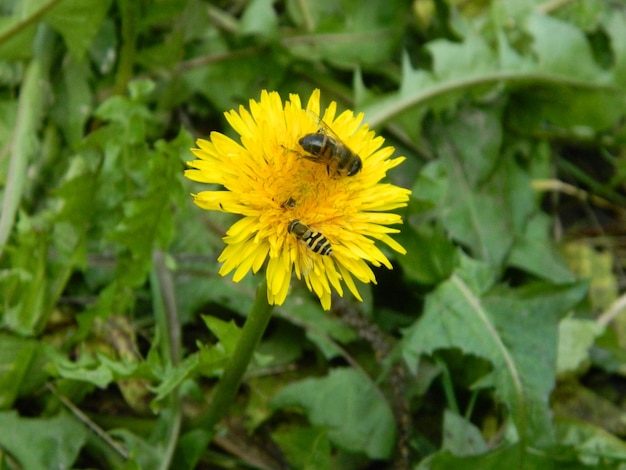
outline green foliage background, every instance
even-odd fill
[[[51,468],[468,469],[626,468],[624,389],[626,370],[626,331],[624,258],[626,150],[626,4],[621,0],[340,0],[1,0],[0,15],[0,460],[2,468],[45,469]],[[259,275],[236,284],[217,275],[222,235],[235,218],[199,210],[188,195],[203,188],[181,177],[195,140],[217,130],[232,136],[222,113],[259,98],[262,88],[307,96],[320,87],[324,102],[359,111],[408,160],[390,175],[390,181],[414,191],[398,239],[408,250],[407,256],[392,256],[394,271],[377,270],[377,286],[359,286],[366,302],[337,298],[328,314],[302,285],[294,285],[286,303],[276,310],[238,396],[215,431],[202,424],[204,413],[254,301]]]

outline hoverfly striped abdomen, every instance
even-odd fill
[[[321,233],[312,230],[306,225],[297,219],[290,222],[288,228],[288,232],[292,234],[297,238],[305,243],[309,249],[310,249],[315,253],[323,255],[332,255],[332,247],[328,239]]]

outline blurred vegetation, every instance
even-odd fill
[[[626,64],[626,4],[621,0],[248,0],[1,0],[0,13],[0,467],[31,470],[57,468],[192,469],[248,468],[269,469],[545,469],[626,468],[626,301],[625,292]],[[377,286],[359,286],[366,302],[337,298],[328,314],[302,285],[295,284],[285,304],[276,310],[237,398],[215,430],[203,426],[202,417],[251,307],[260,275],[236,283],[217,275],[221,238],[234,216],[203,211],[192,205],[189,194],[203,188],[181,177],[195,139],[216,130],[232,135],[222,113],[259,98],[262,88],[307,96],[319,87],[324,101],[365,113],[365,120],[408,160],[391,174],[391,181],[414,191],[398,239],[408,250],[407,256],[393,256],[394,271],[376,270]]]

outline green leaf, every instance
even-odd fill
[[[206,315],[202,315],[202,318],[208,328],[217,338],[221,346],[219,347],[228,355],[232,354],[236,347],[241,334],[241,330],[232,320],[227,322],[211,316]]]
[[[23,215],[18,222],[16,237],[18,237],[16,246],[8,249],[9,264],[11,268],[0,280],[0,293],[3,300],[0,309],[2,322],[7,328],[26,336],[34,335],[44,326],[50,311],[46,309],[48,281],[47,274],[47,262],[49,235],[44,227],[37,227],[32,220]]]
[[[46,470],[52,468],[72,468],[80,450],[87,439],[87,429],[74,418],[66,413],[61,413],[51,418],[27,418],[21,417],[14,411],[0,413],[0,429],[4,430],[0,435],[0,446],[7,451],[18,461],[22,468],[26,468],[30,470]]]
[[[605,328],[601,325],[594,321],[584,319],[570,318],[564,318],[559,325],[559,337],[557,363],[557,374],[573,373],[590,361],[589,352],[596,339],[603,333]]]
[[[583,32],[574,26],[551,16],[537,13],[530,16],[526,25],[528,32],[533,36],[533,48],[537,56],[539,68],[543,71],[567,77],[574,77],[579,80],[606,81],[610,78],[595,62],[591,48]],[[575,56],[576,60],[572,60]]]
[[[297,325],[305,329],[306,336],[322,353],[328,359],[339,356],[341,352],[334,341],[344,344],[356,339],[356,335],[353,329],[337,318],[326,314],[320,310],[318,301],[311,296],[309,291],[305,289],[300,285],[291,292],[284,305],[279,308],[277,313]]]
[[[151,468],[158,468],[164,462],[164,449],[159,446],[156,446],[147,440],[131,432],[125,428],[110,430],[111,435],[116,441],[120,441],[127,450],[131,458],[125,463],[130,470],[141,470]]]
[[[241,57],[234,56],[227,61],[223,61],[203,67],[198,67],[186,73],[184,77],[186,84],[192,92],[197,93],[209,100],[215,108],[222,111],[232,109],[238,109],[241,103],[251,98],[258,99],[258,92],[251,94],[250,90],[258,90],[258,80],[261,75],[264,81],[264,87],[268,89],[277,88],[284,79],[285,70],[281,67],[275,67],[275,62],[278,58],[270,60],[267,54],[254,54]],[[216,53],[225,53],[212,44],[209,52]],[[233,76],[238,76],[237,80],[233,80]],[[216,39],[212,41],[219,43]],[[211,83],[210,87],[205,85]]]
[[[525,270],[539,277],[557,284],[570,283],[575,281],[575,275],[570,271],[561,255],[557,252],[549,233],[550,218],[544,213],[535,213],[529,221],[525,231],[516,239],[508,261],[509,265]]]
[[[210,441],[210,437],[205,429],[194,429],[180,436],[177,444],[176,453],[172,462],[171,468],[175,468],[181,470],[192,470],[197,468],[197,464]]]
[[[463,42],[454,42],[442,39],[437,39],[430,42],[426,45],[433,58],[433,69],[434,75],[437,79],[442,81],[454,79],[465,78],[482,75],[497,69],[497,61],[493,52],[489,47],[486,41],[480,36],[476,34],[470,33]]]
[[[488,446],[483,437],[480,430],[471,423],[457,414],[449,410],[444,411],[443,435],[442,450],[451,452],[453,454],[459,456],[474,455],[488,452]]]
[[[611,15],[605,20],[606,24],[605,27],[611,41],[611,48],[614,55],[614,71],[616,78],[616,80],[623,88],[626,84],[626,18],[622,15],[616,14],[618,15]]]
[[[541,86],[533,86],[516,91],[512,98],[510,106],[515,112],[510,118],[511,125],[525,134],[544,133],[548,131],[565,133],[569,132],[586,139],[595,132],[600,133],[610,132],[624,114],[623,109],[614,105],[617,100],[623,99],[622,95],[614,90],[592,89],[577,89],[565,87]]]
[[[500,447],[487,453],[476,456],[462,457],[454,456],[447,452],[441,452],[424,461],[418,466],[416,470],[447,470],[451,469],[476,470],[498,470],[505,469],[528,470],[564,469],[571,470],[590,470],[590,468],[601,470],[616,469],[613,465],[588,466],[578,460],[575,450],[571,448],[552,448],[548,453],[541,449],[524,449],[519,445],[510,445],[504,447]]]
[[[534,207],[534,199],[529,176],[513,159],[500,155],[501,125],[496,113],[473,110],[465,110],[450,123],[432,126],[431,131],[438,153],[445,164],[449,181],[446,195],[438,207],[444,226],[454,239],[468,246],[474,256],[497,266],[504,262],[512,247],[517,234],[521,232]],[[472,139],[471,134],[479,135],[486,134],[490,138]]]
[[[241,21],[240,30],[241,34],[259,35],[263,37],[270,37],[275,36],[278,31],[278,19],[273,4],[274,0],[252,0],[247,6],[242,16]]]
[[[110,0],[65,0],[61,2],[44,17],[46,22],[54,29],[63,36],[67,47],[77,60],[81,59],[91,43],[102,23],[110,4]]]
[[[455,274],[427,297],[424,316],[406,331],[402,349],[408,364],[416,364],[420,354],[431,354],[439,348],[458,348],[466,354],[473,354],[492,362],[493,370],[490,379],[500,399],[507,404],[523,441],[540,442],[550,442],[550,416],[548,408],[548,399],[550,391],[554,385],[557,350],[558,320],[585,295],[586,287],[582,283],[557,288],[541,286],[515,290],[505,289],[493,290],[483,297]]]
[[[177,387],[184,381],[193,376],[196,372],[200,363],[199,359],[200,353],[195,353],[189,355],[177,365],[167,364],[163,371],[158,367],[154,367],[157,371],[155,375],[160,379],[160,383],[152,389],[156,394],[153,405],[154,407],[157,402],[163,400],[169,396],[173,390]],[[157,364],[151,363],[153,367]]]
[[[598,250],[591,246],[585,241],[574,241],[566,244],[563,248],[563,252],[566,259],[573,272],[580,278],[589,280],[589,298],[592,308],[597,311],[608,309],[618,296],[618,282],[614,270],[614,257],[610,252]],[[617,321],[618,331],[621,331],[619,318]]]
[[[100,388],[104,388],[117,378],[127,378],[133,376],[137,370],[140,364],[112,360],[100,354],[94,355],[83,353],[76,361],[72,361],[61,354],[50,345],[46,345],[45,350],[51,362],[48,367],[58,375],[65,378],[92,383]]]
[[[62,69],[63,71],[62,78],[56,82],[54,106],[51,113],[70,145],[75,145],[83,139],[86,121],[91,117],[92,107],[92,91],[89,86],[89,71],[88,64],[74,60],[68,60],[63,63]]]
[[[409,13],[407,1],[399,0],[374,0],[369,2],[366,9],[359,0],[344,0],[339,3],[332,0],[306,0],[299,2],[289,2],[288,8],[297,23],[301,23],[311,34],[293,41],[285,40],[290,51],[301,58],[311,61],[325,59],[340,66],[353,68],[359,65],[372,66],[387,62],[399,40],[402,22]],[[353,47],[358,43],[360,47]]]
[[[416,208],[411,212],[416,213],[425,212],[435,207],[441,203],[449,190],[449,180],[446,167],[442,160],[437,159],[426,164],[419,173],[412,189],[411,202],[412,204],[414,199],[423,204],[419,206],[420,211]]]
[[[582,422],[559,419],[555,419],[555,431],[558,441],[564,445],[569,445],[575,447],[579,462],[585,463],[585,468],[604,469],[608,470],[622,467],[626,461],[626,445],[624,441],[611,434],[607,433],[604,429]]]
[[[388,458],[392,451],[395,438],[395,423],[390,408],[371,381],[355,370],[345,368],[332,370],[327,377],[316,379],[307,379],[285,386],[274,398],[272,403],[275,408],[298,406],[304,409],[311,423],[317,426],[324,426],[328,431],[328,437],[337,446],[353,452],[361,452],[372,458]]]
[[[604,431],[621,436],[626,432],[626,414],[618,404],[593,390],[570,378],[570,380],[561,381],[552,394],[553,412],[556,419],[564,421],[570,420],[583,422],[588,426],[598,426]],[[569,444],[578,444],[569,440]]]
[[[45,361],[45,357],[38,342],[33,340],[2,334],[0,338],[0,373],[0,408],[5,409],[11,407],[18,396],[27,393],[31,393],[37,388],[44,384],[47,376],[43,371],[43,365]]]
[[[328,433],[327,429],[314,427],[315,428],[295,428],[283,429],[272,434],[273,439],[278,443],[285,455],[288,462],[295,468],[306,470],[328,470],[331,468],[330,463],[330,454],[331,450],[328,438]]]
[[[455,118],[444,120],[439,125],[435,125],[432,133],[436,135],[433,142],[441,149],[441,155],[448,167],[449,176],[454,174],[450,167],[452,159],[459,172],[463,174],[463,178],[469,188],[477,188],[493,174],[501,160],[502,142],[502,118],[501,111],[498,107],[485,109],[467,107],[459,111]],[[462,191],[454,187],[455,179],[450,183],[457,193]]]
[[[458,250],[445,234],[440,226],[423,224],[415,226],[409,222],[395,238],[407,251],[407,255],[397,258],[399,263],[408,277],[421,284],[433,285],[446,279],[453,271],[459,263]]]

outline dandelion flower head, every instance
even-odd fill
[[[357,299],[362,300],[354,279],[364,283],[377,282],[370,265],[392,268],[390,261],[375,243],[380,241],[402,255],[405,249],[388,235],[399,231],[388,226],[401,223],[401,216],[390,211],[406,205],[410,191],[382,181],[388,171],[402,162],[405,157],[391,158],[394,148],[383,146],[384,139],[375,135],[366,124],[360,125],[364,115],[346,111],[337,115],[335,101],[320,113],[320,91],[315,89],[306,106],[302,107],[299,95],[292,94],[284,104],[278,93],[263,91],[259,101],[250,100],[248,110],[244,107],[225,113],[226,119],[240,137],[240,143],[218,132],[212,132],[209,140],[199,139],[193,153],[198,159],[189,163],[185,176],[199,182],[220,185],[219,189],[193,194],[194,202],[203,209],[234,213],[243,216],[229,228],[224,239],[226,246],[218,259],[222,264],[219,274],[226,275],[234,271],[233,280],[237,282],[250,272],[257,273],[266,263],[267,297],[270,304],[282,305],[288,293],[293,273],[305,281],[308,288],[318,296],[324,309],[330,309],[332,289],[342,296],[344,284]],[[326,132],[321,127],[332,130],[335,139],[361,158],[362,168],[351,176],[337,174],[329,165],[308,158],[299,141],[303,136]],[[293,229],[295,221],[301,222],[300,228],[308,229],[307,236],[299,236]],[[325,243],[331,250],[315,249],[315,243]]]

